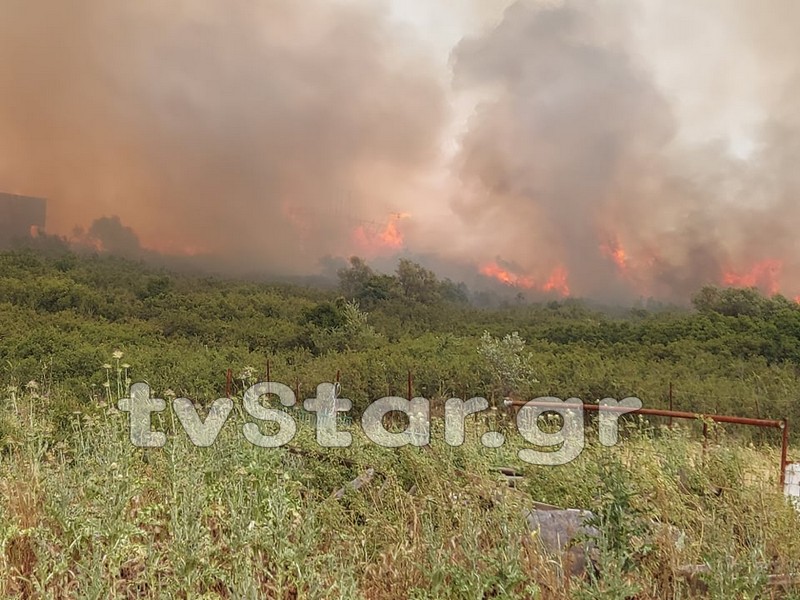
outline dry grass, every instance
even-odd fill
[[[310,430],[303,429],[292,443],[294,451],[257,449],[244,441],[239,424],[229,424],[215,447],[197,450],[179,436],[162,449],[142,452],[129,446],[122,415],[109,412],[96,416],[76,415],[72,436],[55,444],[45,411],[24,408],[41,399],[18,397],[17,410],[26,411],[14,436],[21,442],[4,450],[0,472],[0,596],[11,598],[360,598],[364,599],[501,598],[560,600],[568,598],[757,598],[773,593],[763,584],[765,574],[800,570],[800,543],[794,538],[798,518],[775,490],[774,450],[742,446],[723,435],[706,449],[682,430],[652,432],[643,425],[634,426],[613,451],[591,443],[579,459],[560,469],[520,465],[515,441],[497,452],[479,448],[475,431],[461,449],[437,443],[426,449],[385,450],[372,446],[358,434],[353,448],[326,452],[315,447]],[[568,566],[543,552],[521,515],[535,501],[589,508],[604,516],[600,579],[569,579]],[[511,490],[489,467],[509,463],[526,473],[519,489]],[[376,469],[375,480],[359,491],[348,490],[339,501],[330,495],[369,467]],[[716,574],[690,586],[677,573],[686,564],[709,564]],[[708,495],[708,488],[722,488],[721,496]],[[687,534],[677,544],[677,531]]]

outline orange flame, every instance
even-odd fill
[[[744,272],[739,272],[732,270],[726,271],[723,275],[723,282],[727,285],[741,287],[755,287],[770,294],[777,294],[780,288],[780,279],[783,266],[782,261],[775,259],[766,259],[755,264]]]
[[[652,287],[653,283],[651,276],[659,261],[659,252],[653,248],[638,247],[634,254],[630,253],[616,235],[611,235],[606,243],[602,243],[599,247],[600,252],[613,263],[616,273],[620,279],[625,281],[628,286],[642,296],[653,296],[653,291]]]
[[[367,255],[376,255],[389,252],[394,252],[403,248],[405,241],[404,236],[398,225],[399,221],[410,216],[408,213],[393,213],[384,227],[380,230],[376,232],[371,232],[363,225],[358,226],[353,232],[352,236],[353,240],[363,253]]]
[[[494,262],[487,264],[480,268],[480,273],[488,277],[495,279],[508,286],[520,287],[526,289],[531,289],[535,286],[530,278],[519,276],[509,271],[504,269]]]
[[[404,239],[396,224],[395,220],[389,222],[384,230],[378,234],[378,238],[383,245],[388,248],[398,249],[402,247]]]
[[[563,266],[559,266],[554,269],[549,278],[541,288],[545,291],[553,291],[559,293],[561,296],[566,297],[570,295],[570,289],[568,283],[568,274],[566,270]]]
[[[600,245],[601,252],[613,261],[620,273],[627,274],[629,270],[629,258],[626,251],[622,246],[618,239],[615,238],[611,243]]]
[[[554,292],[564,297],[570,296],[570,289],[568,283],[568,271],[562,266],[558,266],[554,269],[546,280],[541,285],[537,285],[536,281],[532,277],[524,275],[520,275],[502,267],[495,262],[491,262],[483,265],[480,269],[481,274],[496,280],[510,287],[515,287],[530,290],[534,289],[545,292]]]

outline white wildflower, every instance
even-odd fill
[[[248,366],[243,369],[238,378],[244,381],[249,381],[253,379],[255,375],[256,371],[253,367]]]

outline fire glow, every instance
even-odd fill
[[[500,282],[510,287],[515,287],[527,290],[536,290],[544,292],[554,292],[565,298],[570,295],[570,289],[568,283],[568,274],[566,269],[562,266],[557,266],[543,283],[538,284],[533,277],[525,275],[519,275],[509,270],[502,267],[496,262],[493,262],[484,264],[480,269],[480,273],[485,276]]]
[[[765,259],[755,264],[746,271],[737,271],[730,269],[723,274],[723,282],[725,285],[738,287],[756,287],[771,295],[777,294],[780,290],[780,280],[783,267],[782,261],[775,259]]]
[[[629,258],[627,253],[620,243],[618,239],[614,239],[613,241],[607,244],[603,244],[600,248],[602,253],[613,261],[619,271],[622,275],[629,273]]]
[[[380,229],[376,232],[372,232],[364,225],[360,225],[353,231],[352,238],[359,250],[368,256],[374,256],[384,254],[390,254],[401,250],[405,244],[405,238],[398,224],[402,220],[411,216],[407,213],[393,213],[387,223]]]

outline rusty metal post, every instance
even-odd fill
[[[788,419],[783,419],[782,424],[782,437],[781,460],[781,473],[780,480],[781,490],[783,490],[785,484],[786,470],[788,462],[788,452],[789,430]]]
[[[669,410],[672,411],[673,409],[673,384],[671,380],[669,383]],[[670,415],[669,420],[669,426],[672,427],[673,423],[673,419]]]
[[[410,401],[413,397],[413,376],[411,370],[408,371],[407,390],[408,395],[407,397]]]
[[[267,382],[271,382],[271,367],[270,360],[267,360],[266,365],[266,380]]]
[[[232,385],[232,369],[228,368],[226,374],[226,397],[229,398],[231,397]]]

